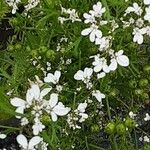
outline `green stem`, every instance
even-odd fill
[[[109,104],[108,97],[106,97],[106,99],[107,111],[109,119],[110,121],[111,119],[111,114]]]
[[[7,126],[0,125],[0,128],[10,129],[17,130],[21,130],[19,128]]]

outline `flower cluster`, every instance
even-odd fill
[[[78,123],[82,123],[83,122],[88,118],[88,114],[85,113],[85,109],[87,108],[87,104],[85,101],[84,103],[80,103],[77,108],[78,109],[76,109],[71,113],[68,114],[67,117],[68,115],[67,121],[69,125],[69,127],[73,129],[73,130],[77,129],[81,129],[81,126],[78,125]]]
[[[25,6],[23,7],[25,7],[25,11],[27,11],[27,12],[31,9],[36,7],[40,2],[40,0],[28,0],[28,4]]]
[[[145,6],[145,10],[143,10],[141,6],[139,6],[137,2],[133,3],[133,6],[129,6],[126,10],[124,16],[124,17],[126,17],[130,16],[131,13],[134,13],[136,15],[135,18],[131,17],[129,19],[129,21],[124,21],[125,18],[124,19],[122,17],[121,19],[123,23],[125,28],[130,26],[131,24],[134,28],[133,27],[133,32],[132,34],[134,35],[133,40],[133,42],[140,44],[142,44],[144,41],[144,35],[146,35],[150,36],[150,26],[148,24],[150,21],[150,2],[148,0],[144,0],[143,3]]]
[[[67,17],[58,17],[58,19],[60,22],[62,24],[67,21],[71,21],[72,23],[76,21],[80,22],[82,20],[80,19],[79,18],[79,17],[75,9],[69,9],[71,8],[67,9],[61,6],[61,14],[63,15],[67,15]]]
[[[94,68],[94,72],[97,73],[97,79],[102,78],[108,73],[111,71],[115,71],[117,68],[118,64],[121,66],[127,67],[129,64],[129,60],[127,56],[122,53],[125,51],[121,50],[120,50],[117,52],[111,49],[112,41],[113,43],[113,38],[111,34],[113,32],[119,27],[117,23],[113,20],[108,21],[102,20],[102,16],[104,12],[105,14],[106,9],[102,7],[102,6],[101,2],[96,3],[98,4],[93,5],[93,10],[90,10],[89,13],[84,13],[84,15],[83,15],[85,19],[84,22],[85,24],[89,24],[90,22],[91,26],[88,28],[85,29],[80,33],[84,36],[89,35],[89,38],[91,42],[95,42],[95,45],[98,45],[100,53],[97,54],[93,56],[90,56],[90,58],[94,58],[93,64]],[[111,23],[111,27],[112,27],[111,31],[109,31],[107,36],[103,36],[103,34],[101,30],[100,31],[99,26],[108,25],[106,24]],[[108,54],[107,55],[107,57],[104,57],[100,56],[104,53]],[[109,62],[111,63],[109,65],[108,63],[108,57],[110,58]]]
[[[17,5],[22,1],[20,0],[5,0],[7,4],[11,7],[12,7],[12,14],[15,14],[18,9],[18,6]]]
[[[42,122],[42,118],[44,113],[46,113],[51,116],[52,121],[57,121],[58,117],[59,116],[63,116],[67,114],[70,110],[70,108],[64,106],[62,102],[58,102],[58,96],[60,96],[56,93],[52,93],[50,94],[50,98],[48,100],[44,98],[51,92],[52,89],[51,87],[45,88],[41,90],[40,91],[40,87],[37,82],[35,83],[34,83],[30,81],[31,88],[27,89],[26,100],[21,99],[17,97],[12,98],[11,100],[11,104],[16,107],[17,107],[16,110],[17,115],[15,116],[19,119],[21,119],[21,125],[24,126],[30,123],[33,123],[32,127],[33,131],[33,135],[37,136],[42,132],[45,127],[45,126]],[[25,149],[27,149],[27,147],[30,149],[39,143],[40,142],[39,137],[33,137],[29,143],[28,145],[25,138],[25,137],[21,135],[22,136],[18,136],[17,140],[20,145]],[[27,111],[30,111],[31,118],[28,118],[25,114],[29,112]],[[56,81],[54,77],[56,76],[52,76],[54,80],[50,80],[55,84],[58,80]],[[34,146],[34,142],[32,141],[39,141]],[[23,141],[25,142],[20,142]]]

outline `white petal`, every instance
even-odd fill
[[[67,114],[70,110],[70,108],[66,107],[60,102],[59,101],[58,105],[55,106],[53,110],[58,116],[63,116]]]
[[[29,148],[28,147],[28,143],[27,138],[23,135],[21,134],[17,136],[17,142],[25,149]]]
[[[39,144],[42,140],[39,136],[36,136],[32,138],[29,142],[28,150],[29,149],[33,149],[34,147],[35,146]]]
[[[55,71],[54,75],[57,80],[58,82],[61,75],[61,72],[59,71]]]
[[[150,0],[144,0],[144,4],[146,5],[150,5]]]
[[[50,92],[52,88],[46,88],[42,90],[40,94],[40,99],[41,99],[45,96]]]
[[[85,112],[86,106],[87,108],[87,103],[80,103],[77,108],[77,110],[81,112]]]
[[[93,73],[93,69],[91,68],[85,68],[84,71],[85,75],[89,77],[91,77],[92,73]]]
[[[127,56],[123,55],[118,57],[117,56],[117,60],[118,64],[125,67],[129,65],[129,58]]]
[[[114,58],[114,60],[112,60],[110,66],[109,64],[109,69],[113,71],[117,69],[117,62]]]
[[[99,79],[105,77],[106,75],[106,73],[104,72],[100,72],[102,73],[97,74],[97,78]]]
[[[94,30],[90,33],[90,37],[89,37],[91,42],[94,42],[96,37],[95,31]]]
[[[53,92],[50,96],[49,104],[52,109],[58,102],[58,94],[54,93]]]
[[[102,70],[102,65],[100,64],[94,67],[94,72],[98,72]]]
[[[0,134],[0,139],[5,139],[6,138],[6,134]]]
[[[100,45],[101,43],[101,39],[100,38],[96,38],[95,43],[96,45]]]
[[[96,32],[95,33],[98,38],[101,38],[102,36],[102,32],[100,30],[96,30]]]
[[[86,13],[84,13],[83,16],[84,18],[88,19],[92,16]]]
[[[122,55],[124,51],[122,50],[120,50],[114,54],[117,56],[118,56]]]
[[[24,113],[24,109],[26,108],[23,107],[19,107],[15,110],[17,114],[18,113],[23,114]]]
[[[81,35],[85,36],[90,34],[92,30],[92,28],[88,28],[84,29],[81,33]]]
[[[11,104],[16,107],[25,107],[26,102],[22,99],[16,97],[12,99],[11,100]]]
[[[33,94],[31,89],[29,89],[28,91],[27,89],[26,100],[30,106],[32,103],[33,98],[34,100],[34,94]]]
[[[56,114],[52,111],[51,113],[52,121],[55,121],[53,122],[57,121],[58,118]]]
[[[74,75],[74,79],[77,80],[83,80],[83,78],[84,72],[81,70],[80,70]]]
[[[52,73],[48,73],[47,75],[48,76],[44,78],[44,82],[49,83],[54,83],[55,85],[54,76]]]
[[[31,87],[31,92],[33,93],[35,100],[38,100],[40,95],[40,89],[38,85],[36,84],[32,84]]]
[[[105,64],[104,66],[103,64],[103,70],[105,73],[109,73],[110,71],[109,66]]]

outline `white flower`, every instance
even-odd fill
[[[57,121],[57,117],[58,118],[57,116],[62,116],[66,115],[70,110],[70,108],[66,107],[60,102],[58,102],[58,94],[54,93],[52,95],[51,93],[50,99],[48,103],[49,103],[49,106],[47,108],[48,113],[50,113],[53,121],[55,121],[53,122]]]
[[[12,14],[15,14],[17,9],[18,9],[17,5],[22,1],[20,0],[5,0],[7,4],[11,7],[12,7]]]
[[[54,75],[52,73],[48,73],[46,77],[44,78],[44,82],[49,83],[57,84],[59,81],[61,74],[61,72],[60,71],[56,71],[55,70]]]
[[[102,99],[105,98],[105,95],[98,90],[94,90],[93,92],[92,90],[92,96],[93,96],[101,103],[102,103]]]
[[[5,134],[0,133],[0,139],[4,139],[8,136]]]
[[[106,73],[104,72],[100,72],[102,73],[98,73],[97,76],[98,79],[102,78],[106,76]]]
[[[42,132],[45,127],[40,121],[36,121],[38,122],[34,122],[36,123],[32,126],[33,132],[34,135],[38,135],[41,131]]]
[[[143,141],[149,143],[150,142],[150,138],[149,140],[148,136],[144,136],[143,139]]]
[[[93,42],[97,39],[95,38],[101,38],[102,37],[102,33],[101,30],[99,30],[97,25],[93,24],[88,28],[84,29],[81,33],[81,35],[85,36],[89,35],[89,38],[91,42]]]
[[[94,15],[96,17],[101,17],[102,15],[106,10],[105,8],[102,8],[102,6],[101,2],[97,2],[97,4],[93,5],[93,10],[90,10],[90,13]]]
[[[150,120],[150,116],[147,112],[146,114],[146,117],[144,119],[145,121],[149,121]]]
[[[150,0],[144,0],[144,4],[146,5],[150,5]]]
[[[75,9],[70,10],[72,9],[68,9],[67,13],[69,14],[69,18],[72,22],[72,23],[76,21],[79,21],[80,23],[81,19],[79,19],[79,17]]]
[[[48,143],[47,143],[43,141],[41,143],[41,150],[48,150],[48,149],[47,146],[48,148]]]
[[[18,135],[16,139],[17,139],[17,141],[19,144],[23,149],[24,150],[36,150],[35,147],[36,146],[43,140],[38,136],[31,137],[33,138],[28,142],[27,138],[23,135],[21,134],[19,135]]]
[[[87,104],[85,101],[84,103],[80,103],[77,108],[78,114],[81,118],[79,120],[80,123],[86,121],[84,120],[88,118],[88,114],[84,113],[86,108],[87,108]],[[75,109],[75,111],[76,111],[76,110]]]
[[[103,70],[103,72],[108,73],[110,72],[109,66],[107,65],[107,61],[103,56],[101,59],[99,54],[97,55],[95,55],[94,58],[94,62],[92,63],[94,67],[94,72],[101,72],[99,71]]]
[[[21,119],[21,126],[24,126],[28,124],[29,122],[27,118],[25,117]]]
[[[128,7],[125,12],[125,16],[130,13],[133,12],[140,16],[141,16],[141,15],[143,11],[141,7],[138,7],[140,6],[136,3],[133,3],[133,7]]]
[[[83,72],[82,70],[76,71],[78,72],[74,75],[74,79],[77,80],[81,80],[85,83],[87,83],[85,84],[89,83],[90,80],[93,73],[93,69],[91,68],[85,68]]]
[[[110,41],[112,37],[108,36],[109,37],[96,38],[95,43],[97,45],[99,45],[99,49],[100,51],[107,50],[108,49],[110,45]]]
[[[25,6],[23,7],[25,7],[25,11],[29,11],[31,9],[36,7],[40,2],[40,0],[28,0],[28,4]]]
[[[140,28],[136,28],[133,30],[133,34],[134,36],[133,41],[139,43],[137,44],[142,44],[143,42],[143,36],[146,32],[146,28],[138,29]]]
[[[144,21],[145,20],[150,22],[150,6],[146,8],[145,9],[146,13],[144,17]]]
[[[109,69],[113,71],[117,69],[117,64],[119,64],[121,66],[127,67],[129,64],[129,58],[125,55],[123,55],[123,50],[119,50],[121,51],[116,52],[114,58],[111,59],[111,62],[109,66]]]
[[[81,112],[85,112],[86,106],[87,108],[87,103],[86,102],[84,103],[80,103],[77,108],[78,111]]]
[[[136,21],[136,26],[140,28],[144,25],[144,20],[140,18],[137,20]]]
[[[85,17],[84,23],[86,24],[91,23],[93,23],[91,24],[96,23],[95,16],[91,14],[85,13],[83,15],[84,19]]]
[[[130,118],[133,119],[136,117],[136,114],[131,111],[129,113]]]
[[[64,14],[62,13],[67,14],[70,16],[68,18],[62,17],[58,17],[58,19],[61,23],[62,25],[64,22],[65,21],[71,20],[72,22],[72,23],[76,21],[79,21],[80,23],[81,19],[79,19],[79,17],[75,9],[72,9],[68,8],[70,9],[63,8],[61,5],[61,13]]]
[[[31,84],[31,88],[27,90],[26,99],[26,101],[22,99],[16,97],[12,99],[11,100],[11,104],[16,107],[17,107],[16,112],[22,114],[24,113],[24,109],[29,108],[32,104],[33,101],[41,101],[45,95],[46,95],[50,92],[51,88],[47,88],[43,89],[40,93],[40,89],[38,85],[39,84]],[[22,117],[17,115],[17,116],[15,117],[20,118]]]

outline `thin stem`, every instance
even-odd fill
[[[20,130],[20,128],[13,127],[0,125],[0,128],[11,129],[16,130]]]
[[[108,97],[106,97],[106,99],[107,111],[109,119],[110,121],[111,119],[111,114],[109,104]]]

